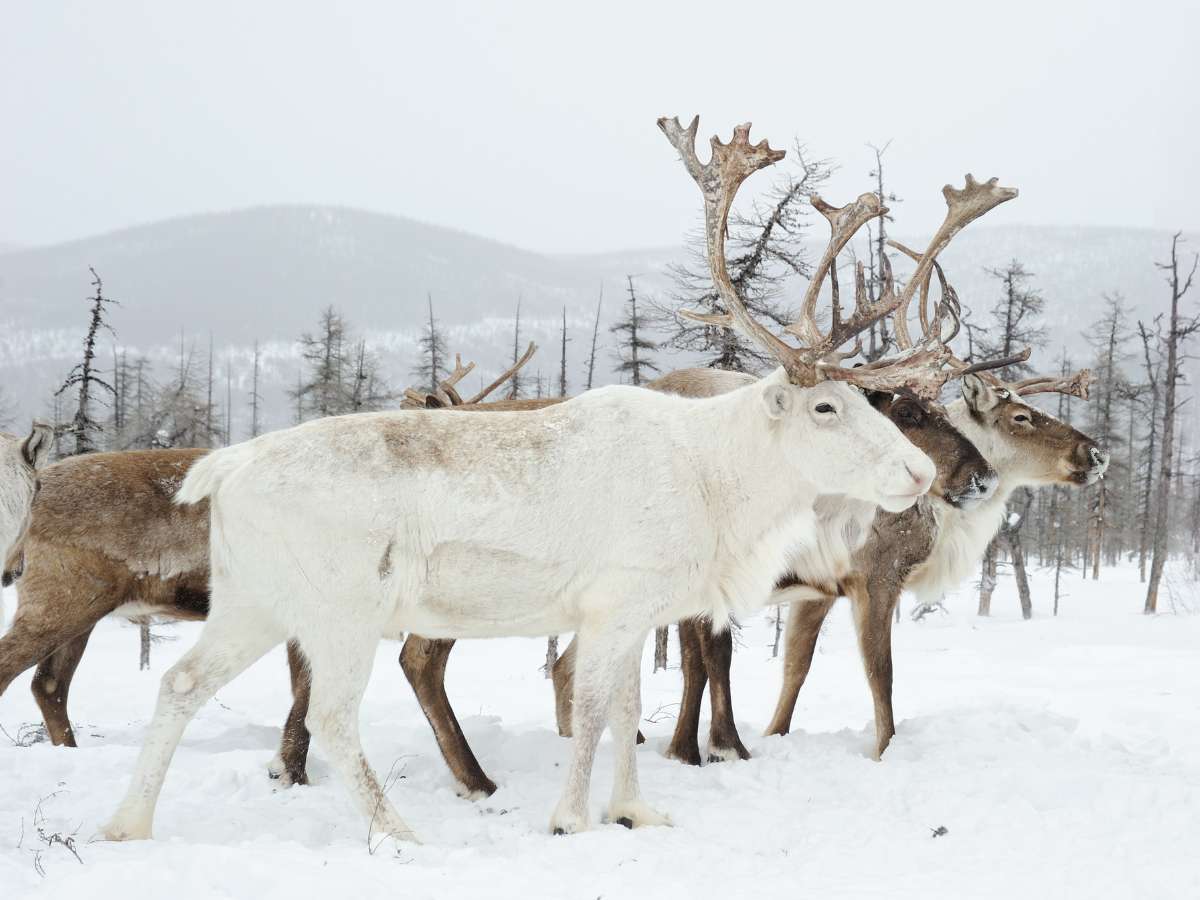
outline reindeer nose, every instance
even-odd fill
[[[1080,446],[1080,454],[1083,458],[1082,462],[1090,468],[1097,469],[1106,469],[1109,461],[1109,456],[1097,445],[1088,443]]]

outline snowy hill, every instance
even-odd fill
[[[320,308],[333,303],[380,348],[393,382],[406,384],[429,293],[454,349],[479,362],[481,379],[497,369],[511,352],[513,311],[521,298],[524,333],[544,348],[532,367],[548,374],[557,368],[557,332],[564,305],[573,342],[569,346],[570,372],[577,388],[598,294],[603,284],[605,322],[617,313],[627,273],[637,275],[640,288],[653,294],[669,290],[666,265],[685,256],[682,247],[599,255],[550,256],[399,217],[335,207],[280,206],[178,218],[49,247],[0,250],[0,379],[24,416],[44,411],[49,393],[76,359],[85,323],[90,264],[105,278],[106,291],[123,304],[112,316],[120,341],[160,360],[164,372],[178,353],[181,330],[203,350],[211,330],[219,358],[231,357],[236,397],[245,390],[252,341],[266,342],[268,420],[282,424],[287,418],[282,392],[296,377],[295,337],[314,324]],[[1047,318],[1054,344],[1080,350],[1079,330],[1093,318],[1103,291],[1120,290],[1147,317],[1163,308],[1165,289],[1152,261],[1164,257],[1169,238],[1165,232],[1091,228],[1010,227],[968,229],[946,253],[946,262],[964,301],[983,312],[996,296],[996,286],[983,270],[1021,258],[1048,299]],[[605,353],[600,366],[607,381],[612,356]],[[236,398],[235,430],[244,404]]]

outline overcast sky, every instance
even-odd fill
[[[703,137],[748,119],[778,147],[798,138],[843,167],[826,198],[839,204],[868,187],[869,142],[893,141],[885,162],[902,203],[896,210],[900,232],[927,233],[942,216],[941,185],[968,172],[1020,187],[1022,197],[989,215],[990,223],[1093,224],[1192,229],[1200,223],[1195,167],[1200,99],[1197,2],[1006,2],[990,4],[866,2],[508,3],[84,2],[5,3],[0,36],[0,242],[49,243],[176,215],[282,202],[344,204],[436,222],[535,250],[581,252],[676,244],[695,220],[700,195],[653,124],[659,115],[700,116]]]

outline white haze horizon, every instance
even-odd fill
[[[1200,130],[1189,93],[1200,78],[1200,65],[1187,45],[1200,23],[1200,9],[1165,2],[1104,3],[1010,3],[994,18],[931,1],[899,9],[880,3],[813,9],[772,3],[736,19],[714,3],[610,5],[602,16],[568,16],[554,4],[404,6],[357,2],[332,11],[304,4],[215,2],[197,10],[134,3],[29,5],[12,8],[0,44],[0,111],[8,128],[0,152],[0,244],[25,248],[53,245],[182,216],[278,205],[321,205],[367,210],[449,228],[542,254],[602,253],[677,246],[696,220],[699,199],[653,122],[660,115],[701,116],[702,139],[751,119],[754,137],[790,150],[795,139],[841,167],[824,193],[839,204],[870,188],[871,143],[891,142],[885,161],[899,231],[930,231],[942,215],[941,185],[960,182],[965,171],[1020,187],[1021,198],[989,216],[989,225],[1093,226],[1196,231],[1200,217],[1178,187]]]

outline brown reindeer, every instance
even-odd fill
[[[31,688],[54,745],[76,746],[67,707],[70,684],[95,624],[106,615],[141,616],[150,615],[177,620],[203,620],[208,614],[208,507],[176,506],[171,500],[188,469],[209,450],[169,449],[100,453],[70,458],[43,469],[26,533],[7,555],[3,580],[17,582],[19,602],[10,630],[0,637],[0,695],[18,674],[37,665]],[[430,396],[408,393],[408,404],[432,407],[451,395],[459,402],[455,387],[473,368],[457,359],[455,371]],[[282,747],[285,768],[294,780],[304,781],[304,745]],[[527,362],[536,348],[532,343],[521,360],[469,401],[477,404]],[[294,670],[302,670],[302,655],[290,645],[288,654]],[[48,445],[26,440],[40,462]],[[43,426],[34,434],[44,438],[49,430]],[[32,487],[32,475],[21,475]]]

